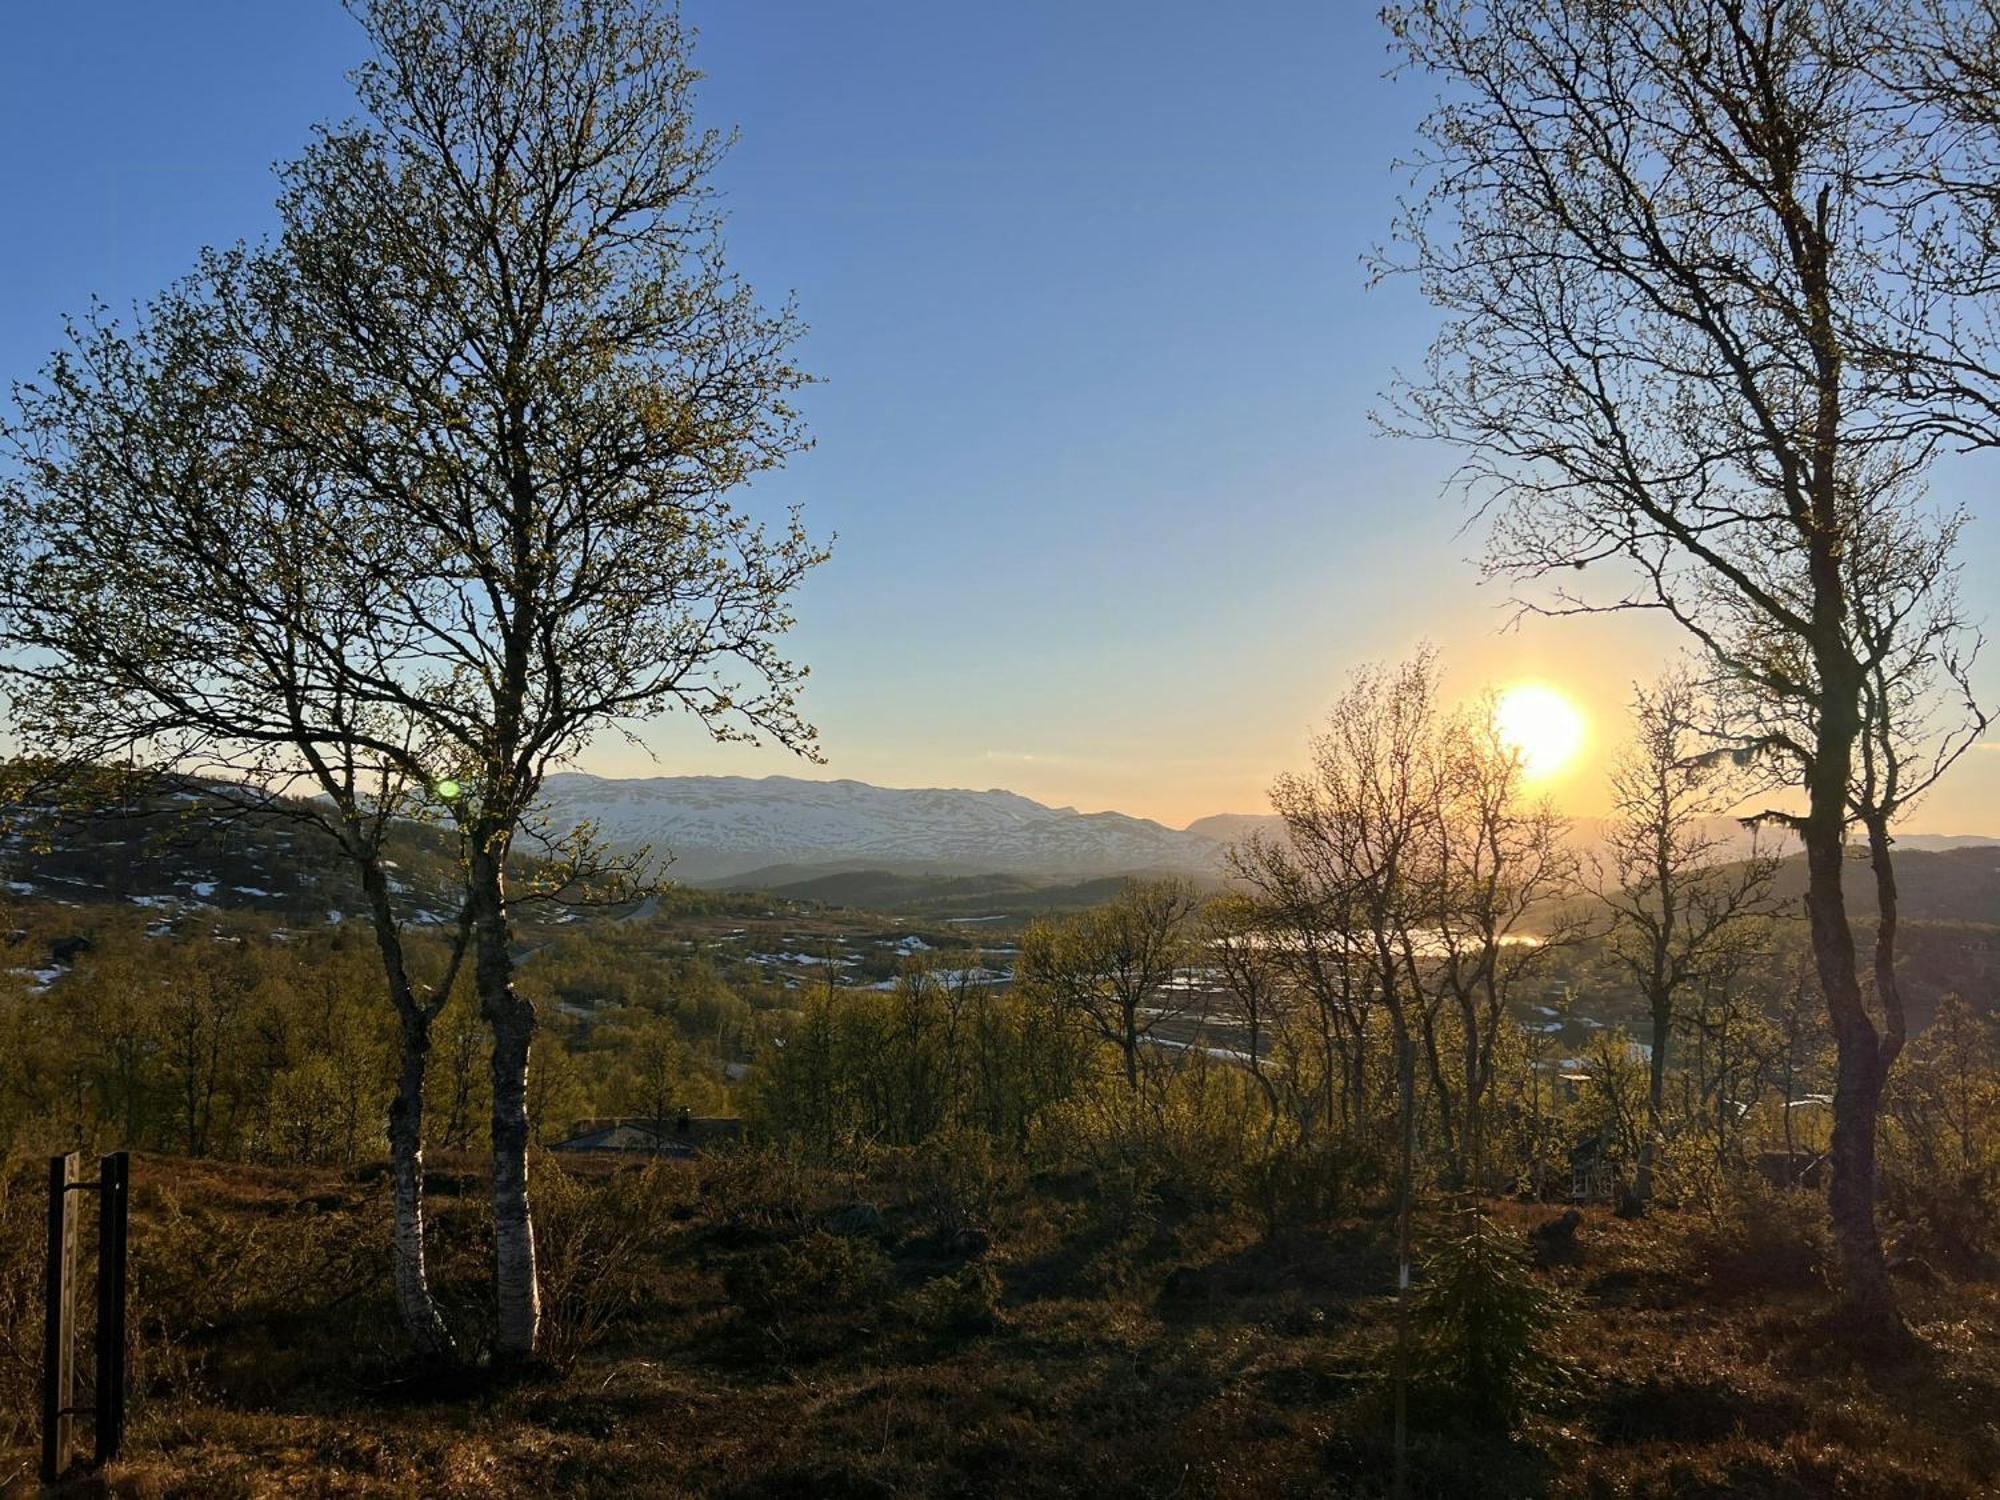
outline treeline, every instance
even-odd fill
[[[1359,673],[1313,744],[1312,770],[1277,785],[1283,832],[1237,849],[1235,889],[1217,898],[1178,882],[1139,883],[1095,911],[1033,924],[1023,939],[1015,986],[1003,995],[917,959],[890,994],[819,993],[762,1052],[750,1101],[762,1129],[830,1159],[975,1135],[993,1149],[1050,1165],[1084,1162],[1254,1207],[1273,1223],[1389,1204],[1405,1180],[1417,1195],[1504,1192],[1561,1200],[1579,1192],[1642,1214],[1651,1203],[1710,1208],[1754,1187],[1821,1188],[1826,1180],[1838,1062],[1804,922],[1772,897],[1773,858],[1718,842],[1713,813],[1737,794],[1730,761],[1693,753],[1690,685],[1672,678],[1637,699],[1634,738],[1614,770],[1615,816],[1602,851],[1578,852],[1561,818],[1529,792],[1520,755],[1500,737],[1491,698],[1446,712],[1435,662],[1426,656],[1399,670]],[[1884,1097],[1880,1172],[1893,1223],[1928,1255],[1960,1265],[1982,1263],[2000,1215],[2000,1048],[1993,1018],[1950,996],[1909,1048]],[[1578,996],[1613,996],[1644,1019],[1632,1030],[1574,1014]]]
[[[0,1147],[30,1152],[118,1147],[272,1163],[352,1165],[383,1158],[398,1046],[396,1017],[380,1003],[380,967],[371,932],[354,924],[308,932],[278,930],[251,917],[222,914],[166,932],[143,918],[110,911],[56,922],[21,910],[0,952]],[[754,1046],[758,1023],[748,1003],[700,961],[600,952],[597,940],[566,939],[533,957],[520,982],[544,1016],[529,1090],[538,1141],[559,1141],[581,1119],[612,1114],[669,1120],[682,1108],[705,1114],[726,1108],[725,1062]],[[466,982],[459,982],[433,1024],[425,1101],[433,1147],[480,1150],[491,1105],[491,1039]],[[411,934],[410,957],[422,974],[444,969],[446,942]]]
[[[819,990],[763,1048],[744,1100],[759,1131],[825,1162],[859,1164],[886,1147],[1004,1156],[1048,1170],[1089,1166],[1145,1188],[1252,1211],[1272,1227],[1388,1208],[1398,1179],[1398,1049],[1387,1023],[1338,1041],[1347,1012],[1300,973],[1297,954],[1255,970],[1240,969],[1241,900],[1189,906],[1185,921],[1166,931],[1178,955],[1134,995],[1143,1036],[1130,1051],[1064,992],[1071,979],[1031,969],[1011,993],[970,983],[926,958],[911,959],[893,992]],[[1796,925],[1765,921],[1745,937],[1761,947],[1758,961],[1701,985],[1675,1014],[1657,1135],[1649,1117],[1651,1058],[1629,1030],[1609,1025],[1569,1055],[1536,1004],[1509,1005],[1490,1035],[1491,1068],[1472,1186],[1561,1202],[1578,1190],[1640,1210],[1635,1181],[1649,1140],[1654,1143],[1652,1202],[1708,1212],[1770,1187],[1810,1193],[1823,1189],[1835,1055]],[[1952,996],[1910,1047],[1884,1103],[1882,1187],[1893,1237],[1903,1254],[1955,1272],[1989,1272],[2000,1221],[2000,1025]],[[1460,1099],[1436,1082],[1428,1053],[1447,1055],[1464,1040],[1447,1009],[1434,1007],[1413,1085],[1413,1164],[1419,1192],[1435,1196],[1466,1181]],[[1142,885],[1103,909],[1034,936],[1035,943],[1079,943],[1184,893]],[[1610,982],[1603,936],[1581,946],[1573,970]],[[1167,1016],[1196,1043],[1164,1045]]]

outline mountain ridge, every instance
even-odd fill
[[[1119,812],[1081,812],[1073,807],[1052,807],[1006,789],[888,788],[847,778],[821,781],[779,775],[610,778],[574,771],[552,775],[545,786],[544,813],[557,823],[593,822],[613,848],[649,847],[672,860],[670,871],[679,880],[710,884],[777,867],[880,867],[1075,878],[1136,872],[1212,875],[1219,869],[1223,844],[1216,839]]]
[[[867,869],[937,877],[1004,874],[1073,881],[1115,874],[1175,874],[1207,879],[1221,876],[1228,845],[1281,826],[1272,814],[1218,813],[1195,819],[1183,828],[1117,811],[1082,812],[1072,806],[1051,806],[1005,788],[886,787],[852,778],[815,779],[785,775],[609,777],[569,770],[548,778],[543,809],[554,823],[594,822],[610,845],[623,850],[650,847],[676,879],[692,884],[778,883]],[[1906,849],[1929,850],[2000,843],[1992,838],[1912,833],[1898,839]],[[1572,822],[1580,845],[1601,843],[1603,819],[1579,818]],[[1725,849],[1749,842],[1735,818],[1713,820]],[[1786,838],[1766,836],[1765,844],[1783,853],[1794,847]]]

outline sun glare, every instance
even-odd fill
[[[1582,750],[1587,736],[1587,724],[1581,711],[1562,692],[1541,683],[1527,682],[1508,687],[1500,695],[1497,706],[1497,726],[1502,741],[1519,755],[1526,774],[1538,778],[1554,775],[1568,766]]]

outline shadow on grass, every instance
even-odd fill
[[[1393,1244],[1384,1227],[1363,1222],[1320,1231],[1298,1230],[1258,1241],[1200,1264],[1181,1264],[1161,1279],[1156,1307],[1163,1319],[1176,1324],[1267,1323],[1288,1334],[1311,1334],[1344,1321],[1357,1299],[1386,1295],[1393,1290],[1395,1267]]]

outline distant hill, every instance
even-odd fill
[[[350,865],[329,836],[312,824],[274,813],[234,810],[191,788],[152,795],[118,807],[53,814],[41,809],[8,808],[0,818],[0,898],[72,906],[107,903],[143,908],[160,925],[219,911],[253,911],[296,926],[327,926],[365,918],[366,905]],[[437,829],[399,823],[389,846],[391,895],[405,920],[417,926],[442,926],[455,918],[456,853]]]
[[[1990,841],[1939,849],[1926,849],[1912,840],[1898,840],[1895,861],[1900,913],[1909,920],[2000,926],[2000,844]],[[1879,912],[1874,881],[1869,865],[1859,857],[1850,859],[1844,871],[1843,885],[1852,917],[1872,921]],[[1807,882],[1803,856],[1792,856],[1780,868],[1776,890],[1781,899],[1802,900]]]
[[[689,777],[619,780],[566,773],[552,778],[548,811],[558,824],[590,818],[617,845],[650,844],[675,856],[666,874],[684,884],[759,891],[825,905],[909,912],[1034,911],[1082,905],[1108,897],[1132,876],[1176,874],[1207,882],[1223,880],[1227,845],[1276,824],[1268,815],[1221,813],[1177,830],[1147,819],[1050,807],[1007,791],[897,790],[850,781]],[[34,818],[0,818],[0,900],[40,898],[57,904],[102,901],[146,907],[158,915],[250,908],[293,923],[329,924],[361,912],[350,870],[322,835],[292,820],[267,816],[215,822],[192,791],[163,793],[146,805],[37,831]],[[2000,839],[1917,834],[1898,837],[1898,869],[1906,918],[2000,927]],[[397,897],[407,919],[421,925],[446,922],[455,883],[454,852],[437,830],[407,825],[395,837]],[[1865,863],[1854,863],[1848,884],[1856,918],[1873,918],[1875,893]],[[1794,902],[1805,888],[1802,863],[1795,854],[1781,871],[1780,894]],[[1578,820],[1579,843],[1599,837],[1601,823]]]
[[[1102,876],[1075,882],[1044,882],[1017,875],[997,874],[965,876],[913,875],[881,870],[863,870],[827,874],[788,883],[759,882],[757,887],[789,900],[883,912],[935,916],[972,914],[1023,915],[1046,911],[1080,909],[1112,900],[1128,882],[1125,876]]]
[[[1275,833],[1282,830],[1282,821],[1274,814],[1223,813],[1200,818],[1189,824],[1185,830],[1188,834],[1216,841],[1225,845],[1233,844],[1247,839],[1256,833]]]
[[[817,781],[788,777],[663,777],[624,780],[566,772],[549,778],[545,802],[556,822],[592,821],[616,847],[648,846],[672,857],[671,876],[691,883],[767,883],[771,867],[802,867],[802,874],[862,870],[949,874],[1011,874],[1066,880],[1139,872],[1213,875],[1219,868],[1221,845],[1213,838],[1114,812],[1094,813],[1051,807],[1005,790],[891,789],[850,780]]]
[[[111,807],[63,810],[13,805],[0,807],[0,913],[10,906],[42,903],[59,909],[106,905],[140,910],[162,932],[223,913],[250,914],[279,929],[307,930],[366,920],[367,905],[352,865],[326,832],[312,823],[274,811],[247,811],[218,799],[192,782]],[[414,928],[445,928],[455,922],[461,897],[456,842],[442,829],[400,821],[391,827],[385,862],[392,903],[402,921]],[[528,931],[562,926],[578,919],[572,911],[545,902],[517,906],[517,926]],[[538,861],[518,853],[509,863],[517,883],[533,875]]]

